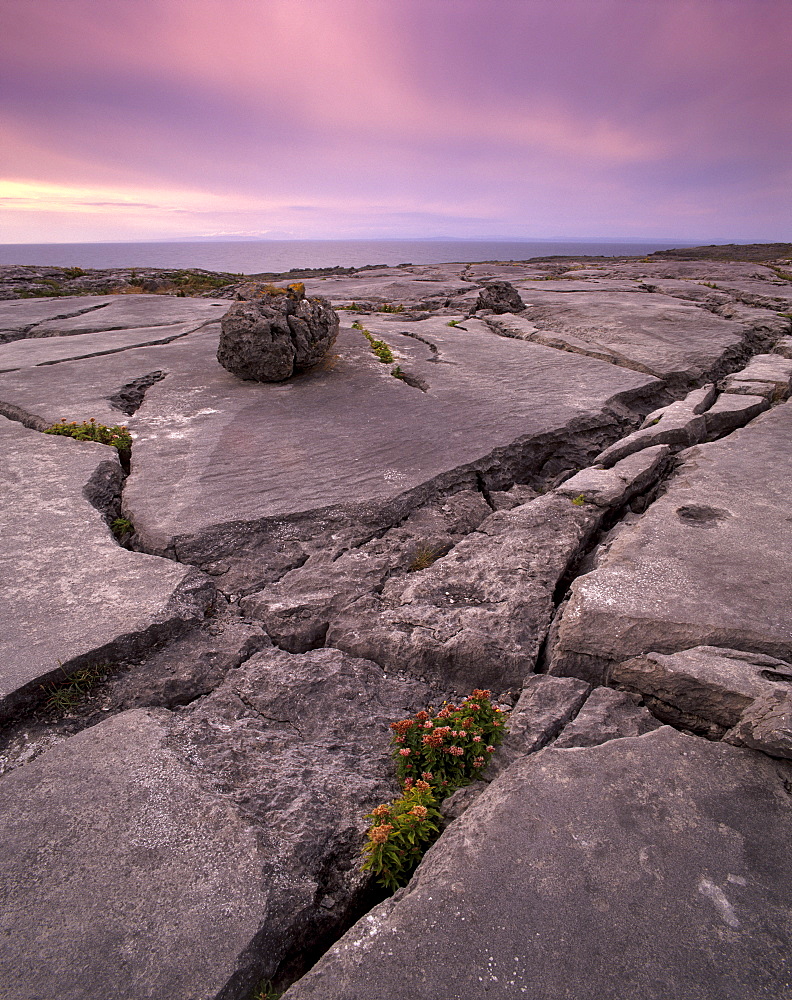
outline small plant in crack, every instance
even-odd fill
[[[74,710],[93,687],[109,673],[111,667],[104,663],[82,668],[71,674],[67,674],[61,666],[64,680],[60,682],[54,681],[42,686],[42,690],[47,696],[45,703],[46,708],[58,712],[66,712]]]
[[[577,496],[571,500],[572,504],[576,506],[581,507],[585,504],[586,500],[585,501],[585,497],[582,493]]]
[[[282,995],[282,991],[276,990],[273,986],[270,979],[262,981],[255,987],[251,996],[250,1000],[278,1000]]]
[[[355,321],[352,325],[354,329],[359,330],[368,341],[374,353],[383,364],[391,364],[396,360],[389,345],[385,342],[377,339],[364,327],[359,322]]]
[[[111,522],[110,527],[113,534],[119,541],[135,532],[132,522],[127,518],[122,516],[116,518]]]
[[[451,320],[445,324],[449,327],[458,328],[456,327],[461,327],[461,321]]]
[[[415,552],[411,561],[408,567],[408,572],[416,572],[427,568],[435,562],[444,552],[443,547],[439,546],[421,545]]]
[[[401,796],[389,803],[379,805],[365,817],[370,821],[362,870],[374,872],[380,885],[392,891],[406,884],[425,851],[440,834],[440,801],[461,787],[481,777],[490,757],[505,735],[505,714],[491,703],[489,690],[476,689],[459,706],[446,702],[436,714],[431,708],[407,719],[391,723],[393,754],[402,790]]]
[[[67,436],[80,441],[91,441],[116,447],[119,452],[130,452],[132,441],[131,435],[126,425],[107,426],[96,422],[95,417],[83,423],[68,422],[62,417],[60,422],[44,430],[44,434]]]

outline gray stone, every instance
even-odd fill
[[[787,443],[792,432],[792,404],[785,403],[759,416],[748,426],[719,441],[691,448],[666,490],[635,523],[619,531],[595,570],[572,583],[572,596],[562,618],[550,666],[551,674],[571,674],[600,684],[610,665],[647,652],[671,653],[698,645],[715,645],[792,660],[792,630],[788,610],[792,603],[792,586],[786,558],[792,543],[792,522],[788,515],[788,500],[792,487],[792,458]]]
[[[730,321],[703,310],[696,305],[661,294],[644,294],[609,292],[563,292],[545,291],[537,284],[526,298],[525,319],[540,328],[563,338],[569,335],[611,353],[616,363],[663,378],[674,392],[719,377],[734,366],[735,361],[745,356],[750,345],[766,343],[769,335],[762,329],[753,330],[752,322]]]
[[[666,727],[646,735],[573,750],[549,748],[518,763],[489,787],[428,853],[406,891],[379,905],[353,927],[307,975],[288,990],[283,1000],[461,1000],[483,994],[502,1000],[529,997],[544,1000],[667,1000],[671,997],[712,1000],[783,997],[789,992],[792,880],[788,851],[792,822],[789,794],[790,766],[755,753],[684,736]]]
[[[488,282],[479,293],[475,306],[475,310],[490,310],[497,314],[521,312],[525,307],[517,289],[508,281],[496,281]]]
[[[253,284],[244,287],[238,294],[243,301],[234,302],[222,318],[217,361],[238,378],[260,382],[278,382],[313,367],[322,361],[335,342],[339,328],[339,318],[327,300],[319,297],[305,298],[303,286],[292,285],[285,289],[276,289],[273,285]]]
[[[773,757],[792,759],[792,696],[788,687],[783,690],[773,691],[756,699],[743,713],[739,723],[724,736],[724,742],[759,750]]]
[[[61,307],[59,315],[70,313],[62,318],[45,319],[28,331],[27,336],[40,337],[65,336],[159,326],[171,326],[184,323],[197,324],[220,320],[230,304],[225,300],[152,295],[124,294],[110,297],[109,301],[105,299],[99,308],[82,308],[82,304],[90,302],[90,298],[64,298],[59,300],[66,308]]]
[[[662,724],[641,704],[638,696],[604,687],[597,687],[592,692],[575,718],[567,724],[553,745],[560,748],[585,747],[595,746],[611,740],[639,736],[659,728]]]
[[[636,454],[630,454],[610,469],[590,467],[581,471],[556,488],[556,493],[575,499],[583,496],[585,502],[609,508],[624,504],[658,480],[669,465],[671,450],[666,444],[660,444],[643,450]]]
[[[732,392],[724,392],[718,398],[710,409],[705,413],[706,438],[712,440],[745,425],[769,407],[769,400],[761,396],[743,395]]]
[[[120,490],[121,471],[116,450],[103,445],[36,433],[0,417],[0,431],[3,493],[0,568],[4,597],[0,605],[0,716],[7,716],[27,701],[41,698],[41,685],[61,679],[88,663],[112,662],[145,649],[184,628],[186,622],[200,620],[214,599],[214,589],[207,577],[193,568],[118,547],[102,514],[89,500],[111,502]]]
[[[484,325],[466,332],[447,327],[442,320],[409,324],[397,319],[368,326],[392,346],[398,363],[429,383],[424,393],[391,376],[358,330],[341,330],[332,361],[283,385],[241,382],[217,365],[203,331],[161,349],[146,347],[147,356],[171,374],[148,390],[145,401],[130,423],[135,433],[133,470],[125,488],[124,504],[147,551],[176,554],[181,559],[206,567],[232,557],[238,565],[247,561],[245,589],[277,579],[284,567],[270,574],[257,570],[259,547],[292,546],[284,568],[297,566],[311,553],[337,544],[329,537],[352,530],[358,543],[398,522],[439,494],[476,486],[480,475],[487,488],[497,489],[536,474],[549,463],[582,464],[626,423],[627,407],[655,394],[657,383],[647,377],[582,357],[494,337]],[[171,352],[163,361],[155,351]],[[175,353],[192,346],[189,356]]]
[[[690,717],[694,717],[727,729],[736,725],[742,715],[757,699],[771,694],[781,688],[792,690],[792,665],[771,657],[709,646],[701,646],[668,655],[653,652],[613,665],[608,679],[653,699],[654,710],[664,719],[662,708],[669,708]],[[677,721],[671,716],[666,721]]]
[[[110,354],[134,348],[168,343],[196,330],[196,324],[185,323],[165,326],[140,327],[129,330],[116,330],[62,337],[54,337],[20,340],[0,347],[0,372],[8,372],[18,369],[59,363]]]
[[[701,414],[707,410],[716,397],[715,385],[709,385],[690,393],[683,399],[649,414],[640,429],[609,446],[595,459],[595,463],[609,466],[631,454],[645,448],[663,444],[673,446],[677,449],[689,447],[703,440],[706,433],[706,419]]]
[[[724,382],[724,392],[741,392],[748,391],[747,386],[759,383],[765,387],[765,391],[759,391],[757,395],[766,395],[773,401],[783,400],[788,397],[792,383],[792,359],[786,358],[779,354],[764,354],[754,356],[745,368],[726,378]]]
[[[278,873],[264,875],[256,831],[168,745],[168,713],[137,711],[122,714],[80,734],[31,763],[3,777],[0,787],[0,835],[4,888],[0,912],[0,975],[4,1000],[57,997],[61,1000],[102,1000],[117,990],[121,968],[128,995],[156,1000],[213,1000],[236,971],[239,960],[254,938]]]
[[[351,547],[340,555],[333,551],[318,553],[271,585],[240,602],[244,614],[262,620],[268,633],[279,646],[292,652],[302,652],[323,644],[329,622],[361,596],[380,591],[386,580],[399,574],[416,572],[429,566],[481,523],[492,512],[481,493],[465,490],[412,513],[402,524],[359,546]]]
[[[110,305],[114,300],[114,296],[79,296],[81,297],[47,298],[0,302],[0,343],[17,340],[26,337],[31,331],[35,337],[35,328],[42,323],[54,320],[60,320],[85,314]]]
[[[524,484],[518,484],[505,491],[490,491],[489,496],[490,502],[494,510],[507,510],[520,505],[530,502],[539,495],[537,491],[531,487]]]
[[[229,671],[215,693],[176,716],[164,710],[125,712],[77,736],[4,778],[0,787],[0,856],[6,889],[0,909],[3,942],[0,970],[4,1000],[49,996],[56,982],[58,1000],[104,1000],[116,990],[121,967],[129,995],[153,1000],[247,998],[258,979],[272,977],[282,962],[294,961],[296,972],[325,935],[345,926],[369,880],[358,868],[366,811],[395,794],[387,724],[443,696],[419,684],[386,677],[376,666],[329,649],[298,657],[270,649]]]
[[[531,674],[526,679],[518,701],[509,715],[505,739],[492,756],[484,776],[488,783],[505,770],[518,758],[541,749],[557,737],[562,730],[575,716],[584,704],[591,690],[590,685],[575,678],[567,677],[554,677],[543,674]]]
[[[776,344],[773,349],[773,353],[779,354],[783,357],[790,359],[792,359],[792,336],[783,336]]]
[[[431,676],[461,688],[484,685],[497,690],[514,687],[534,666],[553,614],[555,589],[599,526],[608,507],[617,507],[651,484],[662,468],[667,455],[662,450],[618,464],[607,485],[609,501],[601,486],[598,505],[572,495],[568,485],[520,507],[494,513],[444,557],[411,579],[397,578],[388,581],[380,594],[359,600],[332,620],[326,637],[329,644],[384,665],[399,666],[420,676]]]

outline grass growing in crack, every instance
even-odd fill
[[[94,417],[89,421],[80,423],[74,422],[68,422],[62,417],[60,422],[44,430],[45,434],[67,436],[82,441],[92,441],[116,447],[121,452],[128,452],[131,448],[132,438],[126,425],[120,425],[109,426],[97,423]]]
[[[362,870],[374,872],[380,885],[392,891],[406,884],[425,851],[439,836],[441,815],[438,802],[470,782],[481,777],[491,754],[502,740],[505,732],[505,715],[490,703],[490,691],[477,689],[458,706],[446,702],[436,714],[433,710],[418,712],[414,717],[391,723],[393,751],[403,795],[389,803],[379,805],[365,817],[371,822],[367,833]]]
[[[252,994],[250,1000],[278,1000],[282,995],[282,991],[276,990],[272,985],[271,980],[263,980],[254,989]]]
[[[443,553],[443,546],[435,546],[421,545],[416,551],[408,567],[409,572],[419,571],[427,568],[435,562]]]
[[[382,363],[391,364],[396,360],[389,345],[385,342],[377,339],[364,327],[356,320],[352,325],[353,328],[359,330],[368,341],[374,353]],[[401,369],[399,368],[399,374],[395,377],[401,377]]]
[[[61,682],[53,681],[41,688],[47,696],[45,706],[49,709],[60,712],[70,711],[77,707],[85,696],[98,682],[104,678],[111,669],[108,664],[98,664],[93,666],[85,667],[71,674],[67,674],[61,669],[65,679]]]
[[[454,327],[452,328],[461,327],[461,324],[462,325],[460,321],[452,320],[450,320],[445,324],[449,327]]]
[[[134,532],[134,527],[131,521],[125,517],[117,517],[112,521],[110,526],[113,534],[117,539],[121,539],[126,535]]]
[[[572,499],[571,503],[576,506],[582,506],[586,503],[584,494],[580,494]]]

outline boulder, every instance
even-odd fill
[[[519,312],[525,309],[525,305],[522,300],[518,291],[512,284],[506,281],[490,281],[479,294],[475,307],[475,311],[482,309],[491,310],[497,314]]]
[[[239,301],[235,302],[223,317],[217,359],[228,371],[242,379],[263,382],[278,382],[316,365],[323,359],[334,342],[339,330],[339,318],[328,301],[320,297],[306,298],[303,284],[293,284],[284,289],[250,282],[238,290]]]

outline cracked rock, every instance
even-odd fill
[[[237,294],[240,299],[231,306],[223,317],[217,359],[222,366],[241,379],[263,382],[279,382],[316,365],[323,359],[334,343],[339,330],[339,317],[326,299],[318,297],[306,298],[303,286],[293,285],[284,290],[273,286],[250,284],[243,287]]]

